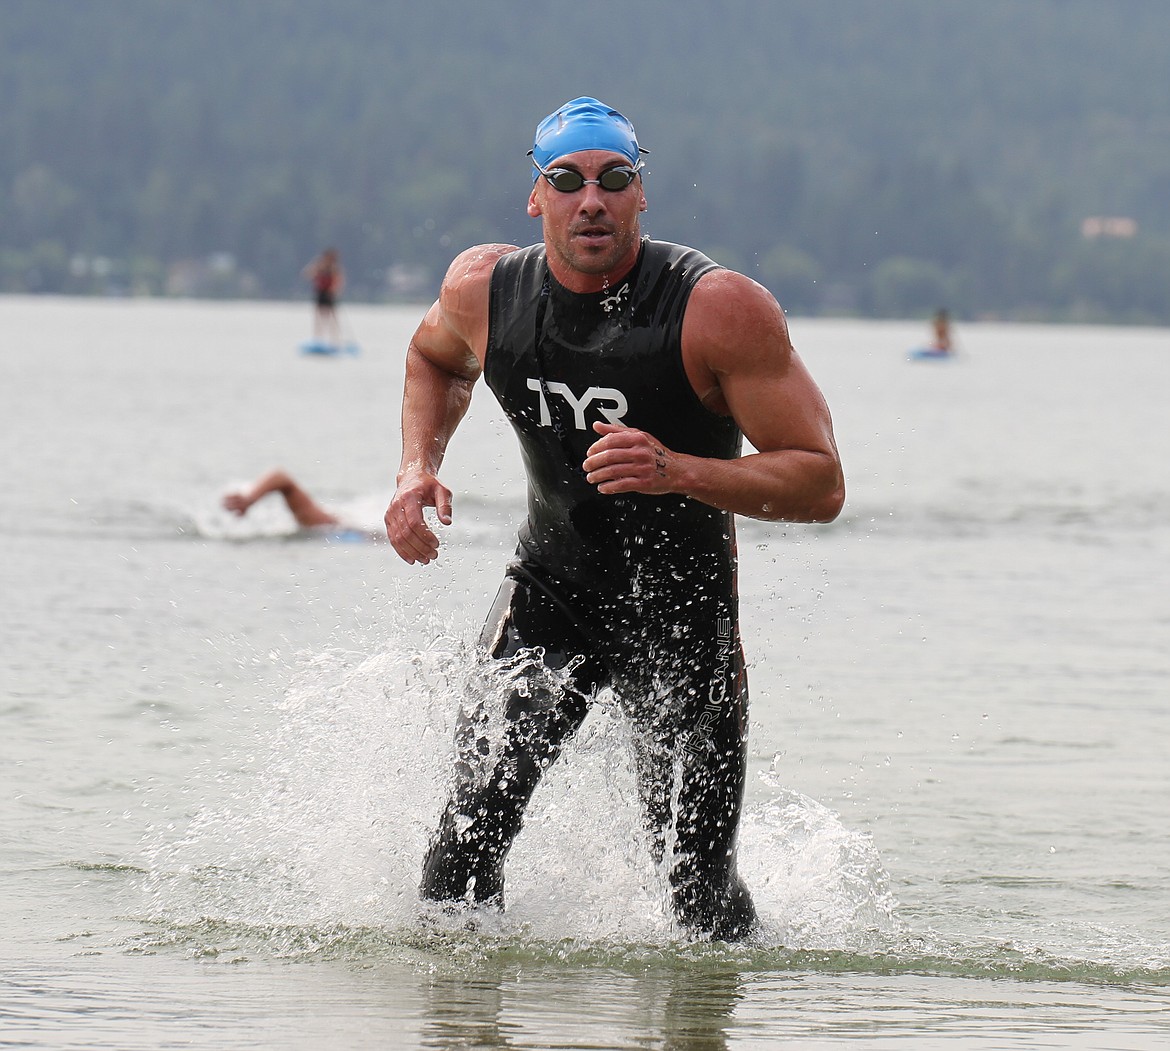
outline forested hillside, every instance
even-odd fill
[[[908,316],[945,304],[957,315],[1170,323],[1170,5],[1150,0],[658,0],[528,3],[262,0],[168,4],[144,0],[2,0],[0,15],[0,291],[275,296],[303,295],[300,268],[323,245],[339,246],[347,266],[351,299],[430,298],[453,254],[478,241],[532,242],[539,230],[523,209],[530,185],[526,155],[536,121],[565,99],[591,93],[627,112],[648,148],[646,229],[651,235],[690,243],[767,284],[790,312]]]

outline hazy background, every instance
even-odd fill
[[[358,0],[161,4],[144,0],[3,0],[0,23],[0,291],[266,297],[303,296],[300,267],[326,243],[340,247],[349,273],[348,299],[429,300],[453,254],[478,241],[532,242],[538,229],[522,210],[529,183],[525,154],[537,121],[562,101],[594,94],[630,115],[649,155],[647,233],[695,245],[766,283],[791,313],[911,317],[945,303],[960,317],[1170,323],[1170,4],[1146,0],[612,0],[521,2]]]

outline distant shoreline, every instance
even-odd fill
[[[1170,317],[1161,319],[1102,316],[1090,312],[1031,310],[999,313],[988,310],[972,317],[952,312],[953,320],[960,326],[987,324],[1046,325],[1078,327],[1170,328]],[[212,305],[305,305],[307,310],[310,305],[305,297],[193,296],[119,293],[35,292],[0,290],[0,300],[30,299],[43,302],[54,299],[101,302],[184,303]],[[906,323],[926,323],[930,313],[902,316],[892,316],[852,313],[816,314],[785,311],[789,321],[844,321]],[[430,306],[434,297],[380,299],[351,297],[341,307],[409,307],[422,309]]]

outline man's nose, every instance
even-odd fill
[[[599,185],[590,184],[583,186],[580,192],[581,198],[579,205],[581,211],[591,215],[596,215],[606,210],[605,193]]]

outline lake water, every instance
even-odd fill
[[[308,305],[0,298],[0,426],[3,430],[0,808],[0,1045],[39,1048],[283,1047],[670,1048],[858,1047],[1157,1048],[1170,1039],[1170,580],[1170,331],[960,324],[956,361],[908,362],[926,324],[792,320],[793,338],[831,403],[850,489],[842,519],[828,526],[740,525],[742,616],[752,684],[751,767],[740,854],[764,922],[756,945],[689,944],[671,925],[661,882],[640,837],[624,725],[602,704],[540,788],[509,863],[509,912],[472,930],[419,913],[419,862],[445,790],[452,723],[472,644],[512,547],[524,497],[515,445],[483,387],[447,456],[456,514],[438,564],[408,568],[386,545],[297,536],[284,509],[266,500],[239,522],[217,508],[223,491],[279,463],[351,519],[376,527],[394,486],[403,352],[421,309],[349,306],[343,313],[363,353],[333,360],[297,354],[311,320]]]

